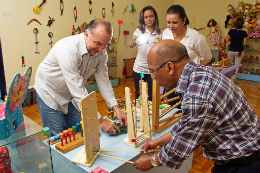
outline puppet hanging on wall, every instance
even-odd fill
[[[210,36],[209,41],[209,43],[214,45],[214,49],[217,50],[218,50],[220,37],[221,35],[220,30],[216,27],[217,23],[214,19],[210,19],[208,22],[207,27],[210,27],[210,31],[208,35],[206,36]]]

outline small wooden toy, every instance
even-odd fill
[[[52,25],[53,21],[55,21],[53,17],[52,19],[49,15],[49,19],[47,25],[48,26],[50,27]]]
[[[175,92],[176,88],[175,88],[171,90],[165,94],[163,96],[159,97],[160,91],[159,93],[160,88],[158,84],[157,84],[155,80],[153,80],[153,88],[152,105],[153,103],[152,110],[152,126],[156,128],[153,129],[154,132],[158,133],[162,132],[162,131],[175,123],[180,120],[180,118],[182,114],[180,111],[177,111],[170,116],[161,120],[159,120],[168,113],[182,103],[181,102],[181,101],[178,102],[166,111],[163,113],[159,115],[159,105],[162,104],[176,100],[180,98],[179,96],[166,100],[167,96],[172,93]],[[165,101],[160,101],[163,100]]]
[[[99,154],[94,152],[96,149],[100,149],[99,126],[98,128],[97,106],[96,97],[96,92],[91,92],[91,93],[80,101],[81,113],[82,122],[84,143],[85,147],[83,147],[81,151],[78,153],[72,161],[74,163],[89,167],[93,164],[98,155]]]
[[[51,32],[49,32],[48,35],[50,39],[50,40],[49,46],[50,44],[52,49],[52,45],[53,41],[51,39],[53,37],[53,33]]]
[[[63,13],[64,5],[63,0],[60,0],[60,6],[61,16]]]
[[[124,8],[124,10],[123,14],[127,11],[128,5]]]
[[[142,83],[142,92],[141,96],[142,98],[140,106],[141,107],[140,116],[140,128],[143,128],[138,131],[137,128],[137,121],[136,110],[135,112],[135,116],[133,119],[133,112],[132,110],[130,88],[126,87],[125,90],[126,103],[127,119],[128,119],[127,123],[128,133],[128,137],[123,140],[123,142],[135,148],[137,147],[150,138],[151,138],[151,133],[150,122],[148,112],[148,106],[147,83],[143,82]],[[143,129],[144,133],[141,132]],[[136,108],[136,104],[135,102],[135,106]],[[152,127],[155,128],[157,127]]]
[[[26,67],[25,66],[24,56],[21,57],[22,61],[22,67]]]
[[[74,18],[76,23],[77,17],[77,10],[76,5],[73,10]]]
[[[41,52],[38,52],[38,43],[39,43],[37,39],[38,29],[36,28],[34,28],[33,31],[35,35],[35,39],[36,49],[35,53],[39,54]]]
[[[118,36],[118,40],[119,42],[120,32],[120,24],[123,23],[123,20],[118,20],[119,28]]]
[[[103,19],[105,19],[106,13],[105,12],[105,8],[102,8],[102,15]]]
[[[92,2],[93,1],[89,0],[89,3],[88,8],[91,16],[92,10]]]
[[[40,14],[39,13],[41,9],[41,7],[46,1],[47,0],[42,0],[44,1],[39,5],[37,5],[37,6],[33,8],[33,10],[36,14]]]
[[[32,22],[34,21],[40,24],[41,26],[42,24],[36,19],[34,18],[30,20],[27,24],[28,25]]]
[[[22,104],[26,97],[30,80],[32,71],[32,67],[28,67],[22,77],[20,74],[16,74],[12,80],[7,98],[7,100],[4,114],[5,118],[1,120],[0,121],[0,140],[6,139],[7,138],[13,134],[14,132],[21,124],[24,121],[22,108]]]
[[[111,8],[112,17],[114,17],[114,3],[112,1],[112,10]]]

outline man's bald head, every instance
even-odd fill
[[[176,41],[168,39],[167,39],[159,42],[153,46],[151,48],[147,56],[147,58],[155,58],[155,61],[159,63],[160,62],[165,62],[173,60],[181,61],[181,60],[189,58],[187,51],[184,45]]]

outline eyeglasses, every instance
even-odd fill
[[[159,66],[154,69],[150,69],[149,67],[149,73],[152,74],[156,71],[163,67],[164,65],[170,62],[177,62],[177,60],[174,60],[166,62]]]

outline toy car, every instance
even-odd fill
[[[256,37],[260,38],[260,33],[256,32],[252,32],[254,33],[251,33],[247,36],[250,38],[251,38],[255,39]]]

